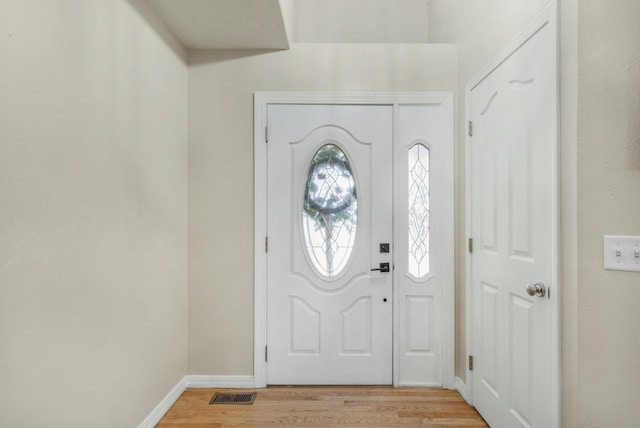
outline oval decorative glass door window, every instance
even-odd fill
[[[419,143],[414,145],[409,149],[408,180],[409,185],[408,204],[408,257],[409,263],[408,270],[410,274],[417,278],[422,278],[428,274],[430,270],[430,199],[429,191],[430,183],[430,149]]]
[[[304,195],[303,208],[303,214],[304,240],[309,257],[317,271],[323,276],[332,277],[337,276],[345,267],[351,255],[355,240],[357,221],[357,194],[354,177],[350,163],[345,154],[339,147],[333,144],[326,144],[315,153],[308,170]]]

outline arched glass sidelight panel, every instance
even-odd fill
[[[424,144],[415,144],[409,149],[408,158],[408,183],[409,187],[408,202],[408,272],[416,278],[422,278],[430,272],[430,155],[430,150]]]
[[[357,221],[357,194],[354,177],[350,163],[345,154],[339,147],[333,144],[326,144],[319,149],[314,156],[309,167],[306,182],[303,205],[303,217],[304,239],[309,257],[317,271],[324,276],[333,277],[339,274],[345,267],[351,255],[355,240]]]

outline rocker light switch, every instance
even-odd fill
[[[640,237],[636,236],[618,236],[606,235],[604,238],[604,268],[613,270],[632,271],[640,272]]]

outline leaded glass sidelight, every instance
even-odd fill
[[[357,222],[357,195],[354,177],[351,166],[344,152],[337,146],[333,144],[326,144],[315,153],[308,170],[304,195],[303,208],[303,219],[304,237],[307,251],[314,266],[322,275],[330,277],[338,275],[346,266],[354,246]]]
[[[430,272],[430,197],[429,193],[430,179],[430,150],[422,144],[415,144],[408,150],[408,184],[409,188],[408,197],[408,257],[409,261],[408,270],[410,274],[417,278],[422,278]]]

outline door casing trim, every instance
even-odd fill
[[[559,4],[554,0],[520,33],[465,85],[465,123],[469,123],[472,117],[469,100],[473,89],[520,48],[528,40],[544,27],[550,24],[556,43],[555,48],[554,65],[556,78],[554,88],[555,99],[553,121],[555,139],[552,162],[552,180],[554,184],[552,198],[552,276],[555,283],[553,289],[554,297],[551,301],[552,322],[555,327],[552,331],[552,363],[553,377],[556,381],[552,392],[554,407],[550,410],[557,427],[561,426],[561,317],[560,313],[562,293],[560,251],[560,161],[560,108],[559,85],[560,74],[559,61],[559,45],[560,41],[558,24]],[[465,133],[465,169],[466,239],[473,237],[471,224],[472,214],[472,168],[471,163],[472,137]],[[467,250],[465,263],[466,267],[466,343],[467,355],[473,355],[473,331],[472,324],[473,306],[471,285],[472,271],[471,255]],[[473,372],[466,366],[466,401],[473,406]]]
[[[267,369],[265,360],[267,336],[267,254],[265,250],[265,239],[267,235],[267,139],[266,131],[267,119],[267,108],[269,104],[307,104],[392,105],[443,105],[451,110],[449,122],[444,125],[453,131],[453,94],[449,92],[378,92],[367,93],[303,92],[255,92],[254,97],[254,383],[256,388],[267,387]],[[454,244],[452,239],[449,250],[451,263],[443,273],[443,297],[442,360],[441,364],[442,387],[454,389],[455,356],[454,352],[455,334],[455,315],[453,249]],[[397,340],[393,341],[393,385],[399,387],[398,376]],[[453,193],[450,206],[445,208],[450,210],[453,219]],[[393,334],[397,338],[397,324],[394,319]],[[453,182],[453,165],[451,165],[451,179]],[[447,288],[444,284],[452,285]],[[453,238],[453,224],[451,234]]]

